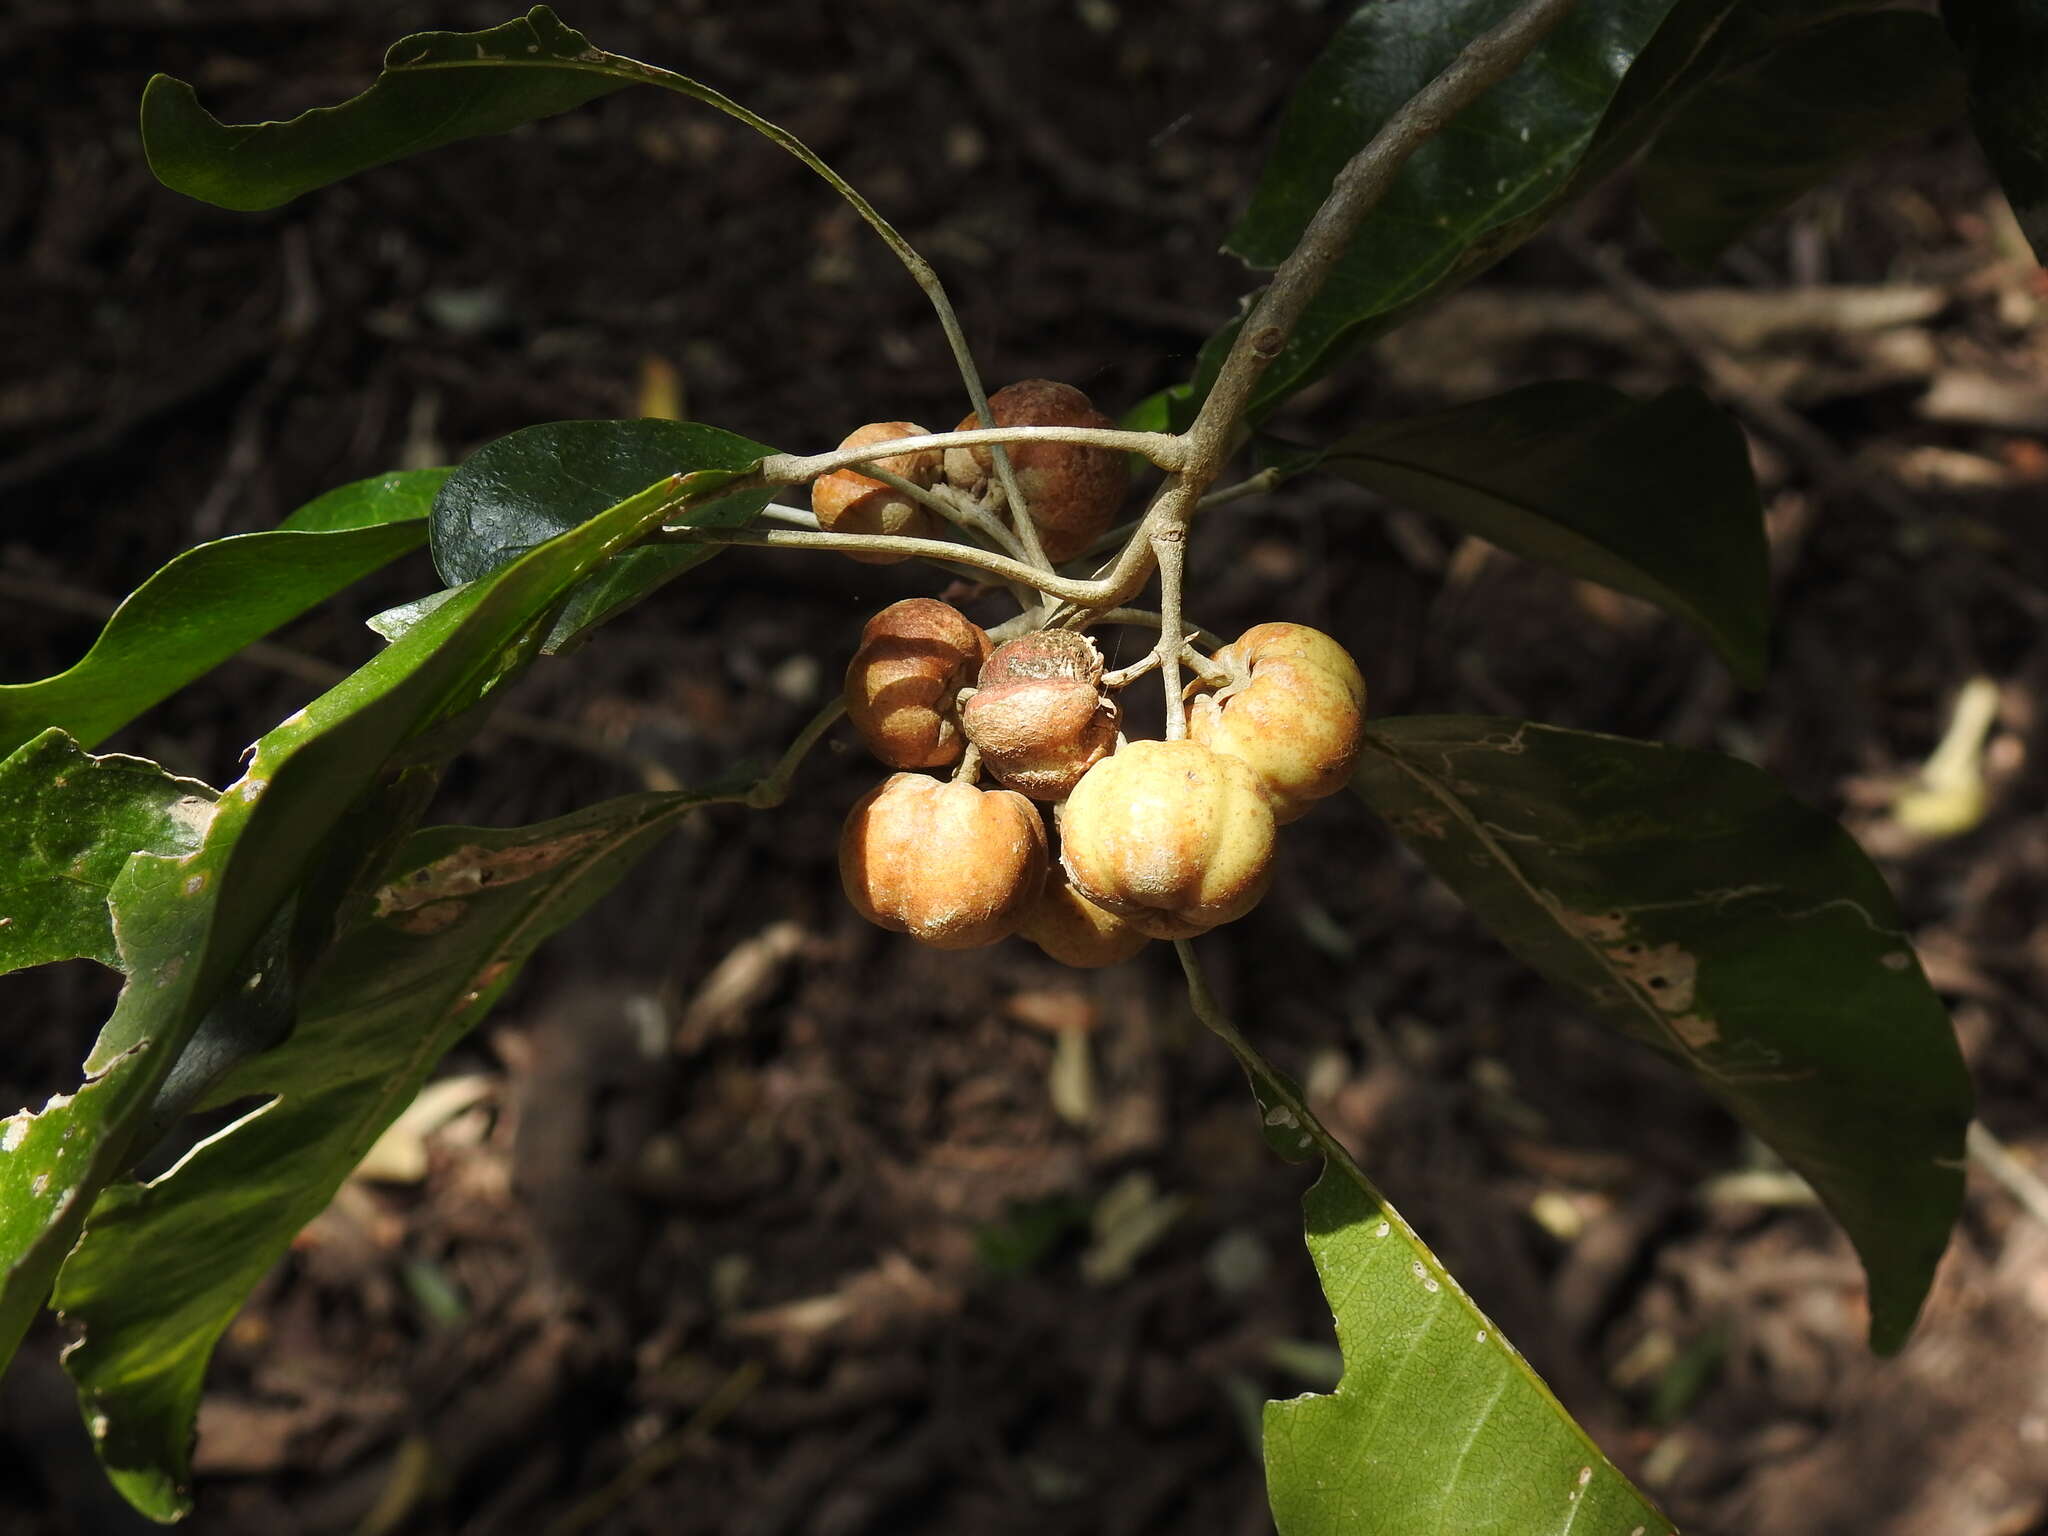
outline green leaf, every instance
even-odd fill
[[[198,849],[179,858],[137,853],[124,866],[109,896],[120,961],[129,981],[85,1065],[86,1083],[77,1094],[1,1122],[0,1141],[12,1155],[0,1157],[0,1366],[11,1355],[99,1191],[131,1161],[138,1134],[195,1029],[308,872],[319,866],[330,834],[412,738],[455,710],[465,709],[508,668],[508,655],[587,573],[652,529],[692,494],[692,482],[672,476],[541,547],[445,604],[371,662],[258,741],[245,777],[222,793]],[[712,494],[730,477],[712,476]]]
[[[331,491],[295,513],[277,530],[222,538],[187,550],[153,574],[117,608],[84,658],[66,671],[37,682],[0,686],[0,754],[54,725],[91,746],[250,644],[424,542],[426,513],[448,470],[430,469],[376,477]]]
[[[199,106],[192,87],[162,74],[151,79],[143,98],[143,141],[152,169],[167,186],[218,206],[247,211],[267,209],[366,169],[460,140],[500,132],[557,113],[632,84],[648,84],[699,101],[739,121],[802,163],[837,191],[892,249],[926,291],[937,291],[928,265],[870,203],[795,136],[717,91],[685,76],[596,48],[542,4],[521,19],[477,33],[426,32],[402,39],[387,51],[384,70],[369,90],[335,107],[313,109],[286,123],[225,126]]]
[[[1743,434],[1734,421],[1697,390],[1681,387],[1645,402],[1589,381],[1550,381],[1427,415],[1375,423],[1291,467],[1330,470],[1413,508],[1434,513],[1507,550],[1650,601],[1701,631],[1745,685],[1761,686],[1767,666],[1768,554],[1761,504]]]
[[[112,967],[118,959],[107,901],[111,886],[130,856],[139,850],[170,858],[195,851],[212,811],[216,791],[200,781],[172,776],[152,761],[122,755],[90,756],[61,731],[52,728],[0,760],[0,973],[72,958],[89,958]]]
[[[2048,12],[2035,0],[1943,0],[1943,17],[1960,50],[1969,81],[1969,111],[1974,130],[2037,257],[2048,261],[2048,89]]]
[[[539,943],[587,909],[703,797],[645,793],[608,802],[538,826],[509,829],[437,827],[413,835],[391,867],[370,916],[337,944],[303,994],[300,1023],[289,1044],[249,1062],[214,1095],[218,1101],[264,1095],[266,1102],[202,1144],[169,1173],[149,1185],[122,1184],[105,1193],[57,1283],[54,1304],[83,1337],[64,1357],[109,1476],[138,1509],[157,1520],[177,1519],[190,1509],[191,1449],[204,1371],[216,1342],[252,1289],[327,1202],[379,1135],[410,1102],[444,1053],[483,1018]]]
[[[662,419],[554,422],[519,430],[479,448],[454,472],[434,502],[430,538],[437,569],[451,587],[480,578],[666,473],[749,469],[774,450],[714,427]],[[555,652],[717,552],[717,546],[680,544],[634,548],[595,573],[572,594],[544,649]],[[773,495],[769,488],[756,489],[699,504],[688,520],[704,526],[737,526],[751,519]]]
[[[1371,323],[1423,297],[1458,274],[1488,263],[1539,227],[1566,195],[1632,63],[1677,8],[1677,0],[1608,0],[1574,8],[1515,74],[1458,116],[1409,160],[1257,387],[1252,413],[1263,414],[1365,337]],[[1255,268],[1275,268],[1293,249],[1338,172],[1392,113],[1447,66],[1467,42],[1514,11],[1516,0],[1410,0],[1400,5],[1369,3],[1356,9],[1298,85],[1250,206],[1225,246]],[[1210,347],[1193,395],[1205,395],[1221,350]]]
[[[1966,86],[1959,61],[1938,20],[1918,13],[1890,11],[1844,17],[1800,36],[1749,66],[1722,76],[1699,93],[1659,135],[1637,179],[1645,213],[1667,246],[1696,265],[1708,265],[1731,245],[1857,158],[1900,137],[1931,131],[1962,113]]]
[[[390,472],[338,486],[314,498],[281,521],[279,529],[303,533],[324,533],[394,524],[424,524],[438,491],[452,472],[447,466]]]
[[[1334,1313],[1345,1369],[1335,1392],[1266,1404],[1262,1434],[1269,1496],[1279,1536],[1410,1536],[1421,1531],[1500,1536],[1569,1531],[1575,1536],[1667,1536],[1674,1528],[1595,1446],[1420,1240],[1354,1167],[1333,1157],[1305,1200],[1309,1248]]]
[[[1812,1184],[1854,1241],[1870,1280],[1872,1347],[1890,1353],[1906,1339],[1960,1208],[1971,1087],[1948,1018],[1921,971],[1882,876],[1835,821],[1793,800],[1769,774],[1733,758],[1507,719],[1444,717],[1381,720],[1371,728],[1353,786],[1498,938],[1600,1020],[1671,1057]]]
[[[287,122],[225,126],[200,107],[191,85],[161,74],[150,79],[142,101],[142,137],[150,167],[166,187],[238,212],[268,209],[369,168],[461,140],[502,132],[575,107],[628,85],[599,67],[605,58],[582,34],[564,27],[544,5],[518,20],[475,33],[427,32],[403,38],[387,51],[382,74],[367,91],[337,106],[310,110]]]
[[[1263,1439],[1270,1501],[1280,1536],[1409,1536],[1420,1531],[1518,1535],[1569,1530],[1580,1536],[1627,1536],[1672,1528],[1587,1437],[1518,1353],[1310,1110],[1296,1086],[1267,1062],[1217,1006],[1187,943],[1176,944],[1196,1012],[1232,1051],[1252,1082],[1268,1143],[1288,1159],[1320,1151],[1325,1171],[1305,1200],[1309,1245],[1335,1316],[1345,1369],[1334,1393],[1266,1404]],[[1294,1138],[1294,1145],[1273,1143],[1277,1131]]]

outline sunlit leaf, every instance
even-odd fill
[[[1270,1502],[1280,1536],[1402,1536],[1435,1531],[1513,1536],[1568,1530],[1583,1536],[1668,1536],[1671,1527],[1576,1425],[1537,1375],[1311,1111],[1294,1084],[1272,1066],[1215,1003],[1187,945],[1179,947],[1197,1009],[1233,1052],[1252,1083],[1268,1143],[1289,1159],[1321,1153],[1325,1170],[1305,1201],[1308,1245],[1332,1305],[1345,1366],[1335,1392],[1265,1405],[1263,1440]]]
[[[652,793],[609,802],[542,825],[511,829],[440,827],[415,834],[393,863],[370,916],[330,953],[302,995],[299,1025],[289,1044],[247,1064],[214,1095],[220,1100],[266,1099],[150,1185],[119,1184],[104,1194],[58,1280],[54,1304],[83,1337],[64,1357],[109,1476],[138,1509],[158,1520],[176,1519],[189,1510],[194,1425],[206,1364],[219,1337],[254,1287],[418,1091],[443,1053],[483,1018],[535,948],[600,897],[700,799]]]
[[[1588,1439],[1523,1360],[1395,1212],[1352,1165],[1332,1159],[1305,1201],[1308,1246],[1334,1312],[1345,1368],[1335,1392],[1266,1404],[1263,1431],[1269,1498],[1279,1536],[1403,1536],[1439,1531],[1470,1535],[1672,1536],[1673,1527]]]
[[[292,515],[276,530],[228,537],[189,548],[151,576],[115,611],[85,657],[63,672],[37,682],[0,686],[0,754],[51,726],[59,727],[89,747],[260,638],[421,544],[426,538],[425,518],[447,470],[429,469],[375,477],[331,491]]]
[[[122,868],[109,893],[119,964],[129,979],[86,1064],[81,1091],[0,1123],[9,1156],[0,1157],[0,1365],[11,1356],[100,1190],[129,1164],[160,1091],[197,1027],[301,883],[320,866],[329,837],[411,737],[470,704],[507,664],[507,650],[539,623],[584,575],[649,531],[688,495],[688,484],[679,477],[660,482],[465,590],[376,658],[258,741],[243,778],[222,792],[197,849],[178,857],[137,852]]]
[[[200,781],[170,775],[152,761],[116,755],[90,756],[61,731],[50,729],[0,760],[0,972],[75,958],[89,958],[112,967],[118,960],[107,899],[114,880],[133,853],[180,856],[196,849],[212,813],[215,791]]]

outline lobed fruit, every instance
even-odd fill
[[[1152,938],[1185,939],[1242,916],[1257,904],[1269,882],[1275,822],[1257,775],[1245,764],[1193,740],[1132,742],[1089,769],[1060,810],[1061,863],[1080,893]]]
[[[1042,892],[1048,861],[1046,832],[1038,808],[1022,795],[911,773],[896,773],[856,802],[844,826],[839,849],[842,880],[848,900],[868,920],[937,948],[955,950],[989,945],[1012,933]]]
[[[1311,803],[1344,787],[1362,745],[1367,687],[1353,659],[1331,636],[1307,626],[1275,622],[1256,625],[1217,652],[1216,660],[1248,681],[1218,693],[1194,684],[1187,719],[1189,737],[1252,768],[1266,793],[1277,821],[1285,823],[1303,815]]]
[[[843,533],[880,534],[933,538],[941,532],[941,521],[934,512],[882,481],[851,467],[817,477],[811,488],[812,509],[822,530]],[[883,458],[875,466],[927,489],[935,485],[943,470],[942,454],[935,448]],[[908,421],[865,424],[846,437],[838,447],[851,449],[928,433],[927,429]],[[847,551],[850,558],[865,563],[892,563],[908,558],[904,555]]]
[[[912,598],[893,603],[870,618],[845,673],[843,696],[850,719],[875,755],[894,769],[940,768],[958,761],[965,747],[955,702],[958,692],[972,682],[990,651],[987,634],[949,604],[930,598]]]
[[[981,752],[984,765],[1002,785],[1041,800],[1063,800],[1091,767],[1114,751],[1120,716],[1117,704],[1098,686],[1104,663],[1090,638],[1070,630],[1047,630],[1023,636],[995,648],[981,668],[977,689],[961,710],[962,727]]]
[[[1017,932],[1057,962],[1077,968],[1099,968],[1132,958],[1149,940],[1147,935],[1086,897],[1072,885],[1063,868],[1055,864],[1049,872],[1042,894],[1024,915]]]
[[[1128,476],[1123,455],[1114,450],[1067,443],[1031,442],[1005,445],[1013,470],[1046,554],[1057,563],[1076,556],[1111,526],[1128,490]],[[1057,426],[1111,428],[1117,423],[1097,410],[1084,392],[1070,385],[1042,378],[1010,384],[989,397],[990,415],[995,426]],[[984,491],[993,471],[993,455],[985,445],[948,449],[944,456],[944,475],[955,488],[977,496]],[[955,430],[972,430],[983,425],[978,416],[970,415]]]

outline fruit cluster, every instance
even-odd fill
[[[842,833],[839,862],[848,899],[869,920],[942,949],[972,949],[1018,932],[1067,965],[1100,966],[1130,957],[1151,938],[1183,939],[1243,916],[1264,896],[1277,828],[1344,784],[1360,745],[1365,699],[1363,679],[1344,648],[1319,631],[1283,622],[1257,625],[1215,655],[1217,684],[1199,680],[1185,691],[1185,739],[1125,741],[1095,642],[1076,631],[1047,628],[992,647],[985,632],[945,602],[915,597],[888,606],[869,621],[845,677],[847,710],[868,745],[895,772],[853,806]],[[970,746],[997,789],[919,771],[959,765]],[[1052,805],[1056,859],[1040,803]]]
[[[1110,528],[1129,488],[1124,456],[1112,450],[1065,442],[1033,441],[1012,444],[1006,449],[1017,485],[1046,556],[1056,563],[1076,557]],[[821,529],[832,532],[933,538],[940,532],[938,514],[889,482],[849,467],[821,476],[812,487],[812,509]],[[992,425],[999,427],[1061,426],[1104,429],[1116,426],[1077,387],[1035,378],[1009,385],[989,397]],[[985,445],[939,450],[933,449],[885,458],[870,466],[930,492],[943,481],[955,495],[980,506],[994,500],[993,456]],[[914,423],[899,421],[863,425],[839,445],[851,449],[929,433]],[[905,555],[861,552],[851,557],[870,563],[894,562]],[[954,429],[963,432],[983,426],[972,414]]]

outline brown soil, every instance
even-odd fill
[[[271,1277],[221,1347],[201,1424],[200,1532],[1255,1532],[1269,1528],[1249,1426],[1257,1401],[1323,1384],[1332,1332],[1298,1235],[1302,1175],[1264,1154],[1241,1077],[1188,1016],[1168,953],[1083,976],[1014,941],[967,957],[931,953],[862,925],[837,892],[836,824],[878,768],[836,741],[779,814],[707,813],[551,949],[446,1072],[468,1083],[402,1178],[352,1183]],[[402,463],[446,462],[532,421],[638,413],[651,369],[678,369],[691,416],[791,449],[827,447],[865,419],[956,420],[959,390],[918,293],[829,191],[734,124],[648,92],[375,173],[267,216],[230,216],[162,192],[139,161],[133,108],[150,71],[188,77],[229,121],[283,115],[348,94],[398,34],[503,20],[503,6],[342,8],[331,0],[28,1],[0,23],[0,283],[0,548],[8,681],[67,666],[95,632],[57,585],[113,598],[192,540],[267,526],[325,487]],[[1895,152],[1807,203],[1706,275],[1657,254],[1618,184],[1462,299],[1301,403],[1304,433],[1569,372],[1646,390],[1740,367],[1778,555],[1779,626],[1771,687],[1749,697],[1668,621],[1328,484],[1238,505],[1195,542],[1195,613],[1218,631],[1277,616],[1331,629],[1362,659],[1380,712],[1496,712],[1741,752],[1848,819],[1884,862],[1966,1042],[1988,1126],[2028,1157],[2048,1042],[2048,845],[2040,775],[2048,541],[2042,534],[2048,285],[2019,261],[1971,149],[1952,139]],[[1917,1340],[1890,1363],[1865,1354],[1860,1279],[1844,1239],[1675,1071],[1598,1033],[1490,941],[1353,802],[1334,801],[1293,834],[1265,906],[1204,944],[1228,1001],[1601,1442],[1696,1534],[1970,1536],[2048,1530],[2048,1235],[1994,1184],[1977,1186]],[[1179,376],[1245,280],[1217,251],[1286,90],[1331,23],[1298,5],[878,4],[570,8],[600,44],[697,73],[800,134],[868,192],[944,270],[990,378],[1062,377],[1113,412]],[[511,706],[657,757],[688,783],[773,755],[830,689],[867,613],[933,586],[913,569],[734,552],[521,684]],[[45,1326],[0,1387],[0,1530],[46,1536],[141,1529],[101,1482]],[[453,772],[441,820],[530,822],[639,785],[605,756],[500,735]],[[238,663],[144,718],[111,744],[217,780],[307,685]],[[1988,815],[1957,838],[1916,838],[1890,812],[1966,678],[2001,684]],[[67,1087],[112,984],[65,966],[0,991],[0,1102]],[[368,655],[364,616],[433,584],[419,561],[353,591],[279,638],[332,662]],[[1661,293],[1723,292],[1672,339],[1573,253],[1607,243]],[[1879,282],[1926,299],[1907,319],[1843,321],[1823,290]],[[1119,1208],[1160,1218],[1141,1252],[1099,1242],[1090,1218]],[[1771,401],[1818,430],[1819,449],[1772,428]]]

